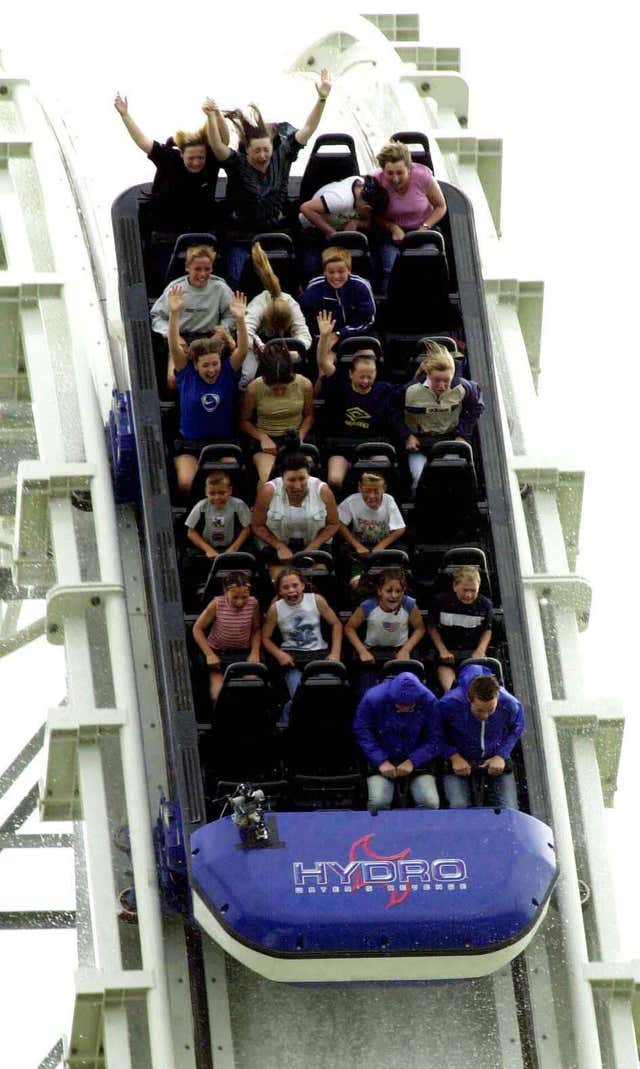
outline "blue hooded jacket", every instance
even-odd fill
[[[317,333],[316,316],[322,310],[330,312],[335,321],[335,329],[340,338],[366,333],[373,325],[376,314],[376,307],[370,282],[360,276],[351,274],[345,283],[338,289],[334,289],[323,275],[312,278],[300,298],[300,303],[312,334]]]
[[[379,767],[386,759],[396,765],[408,757],[417,769],[442,753],[442,739],[437,700],[430,690],[426,687],[410,672],[404,672],[368,690],[359,704],[354,718],[354,732],[359,746],[372,765]],[[412,710],[400,712],[396,709],[396,704],[415,705]]]
[[[524,712],[522,704],[501,686],[496,711],[487,719],[481,722],[473,716],[467,696],[467,690],[471,680],[480,675],[492,675],[488,666],[471,664],[462,668],[458,677],[458,684],[440,699],[438,706],[441,719],[444,742],[443,751],[445,758],[449,759],[454,753],[458,753],[469,762],[477,762],[498,755],[506,760],[524,730]]]

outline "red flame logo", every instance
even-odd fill
[[[378,861],[390,861],[405,860],[410,853],[409,847],[393,855],[381,855],[372,850],[369,842],[374,838],[373,834],[367,834],[354,841],[351,846],[349,853],[349,861],[359,860],[356,856],[359,847],[368,859]],[[398,905],[405,901],[410,892],[408,885],[406,890],[399,894],[396,890],[389,891],[389,899],[385,908],[388,909]],[[356,871],[352,886],[355,891],[365,886],[365,882],[360,872]]]

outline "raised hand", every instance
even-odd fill
[[[322,99],[326,99],[331,91],[332,85],[331,80],[331,76],[327,68],[322,68],[320,75],[320,81],[317,87],[318,94]]]
[[[322,310],[318,313],[317,318],[318,329],[321,336],[330,334],[334,332],[335,325],[335,321],[329,311]]]
[[[176,313],[182,310],[184,302],[182,287],[176,284],[170,288],[167,297],[169,311]]]
[[[245,294],[240,292],[235,292],[234,296],[229,305],[229,310],[236,320],[244,317],[246,312],[247,302],[247,298]]]
[[[114,106],[118,113],[123,116],[128,113],[128,101],[127,97],[123,97],[117,92],[114,101]]]
[[[206,97],[202,105],[202,111],[207,115],[216,113],[220,110],[216,102],[212,98]]]

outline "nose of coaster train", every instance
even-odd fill
[[[523,951],[543,918],[558,874],[551,830],[539,820],[513,809],[485,809],[458,811],[319,812],[314,814],[278,813],[267,817],[268,841],[244,843],[230,817],[201,827],[192,837],[194,913],[200,923],[230,954],[272,979],[315,982],[349,980],[431,980],[462,979],[489,974]]]

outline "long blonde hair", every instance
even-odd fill
[[[274,271],[266,254],[259,242],[255,242],[252,247],[252,261],[256,272],[265,289],[270,294],[271,300],[265,310],[262,321],[265,333],[271,336],[287,336],[292,324],[292,313],[288,303],[283,297],[280,282]]]

